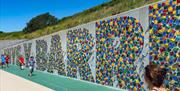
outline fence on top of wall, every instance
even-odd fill
[[[180,28],[180,5],[177,0],[168,0],[166,1],[157,3],[122,13],[100,20],[92,22],[69,29],[65,30],[46,36],[31,40],[3,49],[2,52],[3,53],[10,56],[11,64],[18,65],[17,57],[22,55],[26,58],[26,64],[30,56],[34,56],[36,60],[36,70],[48,72],[53,74],[57,74],[91,82],[108,86],[111,86],[115,88],[129,89],[134,90],[143,91],[148,88],[144,82],[144,68],[147,64],[151,63],[160,64],[165,66],[169,69],[164,86],[172,90],[180,89],[180,67],[180,56]]]

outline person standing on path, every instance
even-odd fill
[[[9,68],[9,64],[8,66],[9,62],[9,58],[10,60],[9,55],[8,56],[7,54],[5,58],[7,67]]]
[[[31,56],[28,62],[30,70],[29,74],[28,75],[28,76],[32,76],[32,74],[34,70],[35,61],[33,56]]]
[[[24,61],[24,57],[22,55],[19,57],[20,69],[23,70],[24,69],[24,65],[25,65]]]
[[[1,61],[2,69],[4,64],[5,66],[5,57],[3,53],[1,56]]]

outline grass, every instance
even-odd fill
[[[79,13],[75,14],[74,15],[62,18],[57,25],[49,26],[45,28],[37,30],[34,32],[26,34],[20,31],[21,32],[4,33],[0,33],[0,40],[15,39],[31,39],[39,37],[53,33],[59,31],[80,25],[84,23],[86,23],[97,20],[110,16],[126,11],[142,6],[155,2],[160,1],[158,0],[114,0],[110,1],[100,5],[94,7]]]

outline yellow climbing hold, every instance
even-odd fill
[[[135,35],[134,40],[137,40],[137,37]]]
[[[130,88],[133,88],[131,85]]]
[[[131,23],[132,22],[129,18],[128,22]]]
[[[170,57],[168,55],[166,58],[166,61],[169,61]]]
[[[99,30],[97,33],[98,34],[100,34]],[[98,30],[97,28],[96,30]]]
[[[154,15],[152,13],[148,15],[152,17]]]
[[[165,17],[167,16],[162,16],[163,19],[167,18]]]
[[[130,54],[130,58],[134,57],[132,56],[134,55]]]
[[[178,3],[176,2],[178,1],[174,0],[173,3],[175,5]]]
[[[175,38],[170,38],[171,43],[172,42],[175,42]]]
[[[118,46],[121,48],[122,48],[122,45]]]
[[[130,84],[132,81],[132,79],[130,79]]]
[[[110,78],[113,80],[111,81],[114,81],[114,77]]]
[[[101,41],[104,42],[105,40],[105,38],[102,38]]]
[[[131,39],[130,43],[132,44],[133,42]]]
[[[106,55],[104,53],[103,57],[106,58]]]
[[[155,14],[158,14],[159,13],[157,9],[155,12]]]
[[[111,66],[114,67],[115,64],[113,62]]]
[[[177,51],[176,56],[179,57],[179,53]]]
[[[171,8],[170,6],[168,9],[169,12],[172,12],[173,10],[172,6]]]
[[[125,65],[123,63],[122,65],[123,69]]]
[[[169,0],[166,0],[165,4],[168,6],[169,4]]]
[[[160,40],[157,40],[156,43],[160,43]]]
[[[137,85],[138,84],[140,83],[139,80],[136,79],[135,81]]]
[[[154,24],[157,24],[159,22],[156,20],[155,19]]]
[[[122,56],[121,58],[120,56],[119,61],[122,62],[123,60]]]
[[[126,61],[126,64],[129,64],[129,61]]]
[[[111,21],[110,23],[111,27],[113,25],[113,21]]]
[[[150,34],[153,34],[153,29],[150,29],[149,33],[150,31]]]
[[[76,37],[75,40],[76,42],[78,39],[78,37]]]
[[[173,30],[170,29],[169,28],[167,32],[169,33]]]
[[[169,82],[173,85],[175,82],[176,81],[172,80]]]
[[[176,14],[176,11],[174,9],[173,14]]]
[[[165,32],[161,29],[157,32],[161,33]]]
[[[176,31],[175,35],[178,36],[180,36],[180,31]]]
[[[139,20],[137,20],[134,22],[139,23]]]
[[[168,48],[169,44],[167,42],[164,46],[167,48]]]
[[[126,42],[125,40],[125,44],[128,44],[127,40]]]
[[[137,88],[135,87],[132,89],[135,91],[137,91]]]
[[[144,33],[140,34],[143,36],[144,36]]]
[[[175,71],[176,69],[176,67],[172,66],[172,70]]]
[[[159,8],[158,7],[158,4],[154,4],[153,7],[155,9]]]
[[[133,49],[136,51],[138,50],[138,49],[135,45]]]

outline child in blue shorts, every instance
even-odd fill
[[[6,63],[4,54],[1,55],[1,59],[2,69],[4,64],[5,66],[5,61]]]

